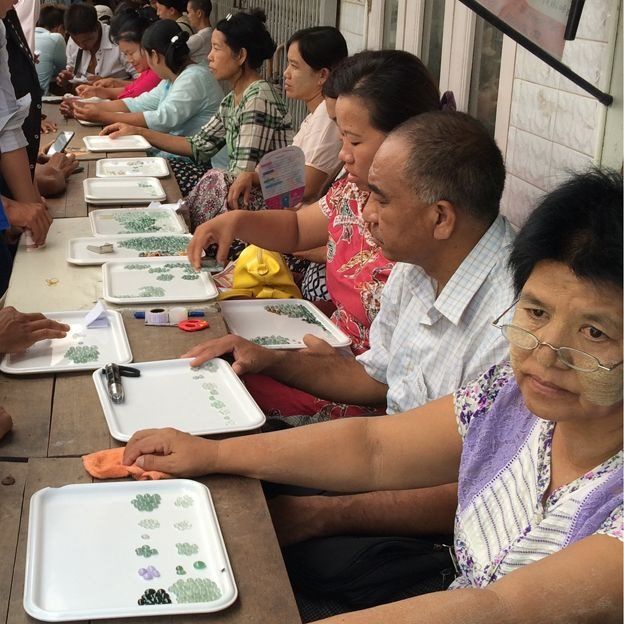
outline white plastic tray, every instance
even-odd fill
[[[297,349],[304,348],[303,335],[310,334],[319,337],[335,347],[344,347],[350,344],[350,338],[336,326],[317,308],[311,302],[300,299],[260,299],[256,300],[224,301],[220,303],[221,310],[230,331],[249,340],[270,348],[283,349]],[[280,314],[268,311],[267,308],[275,308],[283,311],[292,310],[298,317],[290,317],[284,313]],[[303,321],[304,315],[308,320]]]
[[[160,178],[169,176],[169,169],[166,160],[161,157],[146,157],[144,158],[122,158],[102,159],[97,161],[96,166],[96,177],[133,177],[148,176]]]
[[[186,258],[162,258],[156,259],[151,258],[124,262],[118,261],[108,262],[102,266],[103,280],[103,296],[105,300],[119,304],[179,302],[196,302],[214,299],[218,296],[218,291],[207,268],[197,273]]]
[[[64,339],[40,341],[21,353],[4,355],[0,368],[3,372],[11,374],[23,374],[93,370],[112,362],[127,364],[133,360],[121,313],[107,309],[108,327],[98,328],[86,328],[84,322],[86,311],[84,311],[44,313],[46,317],[70,325],[70,330]],[[70,348],[75,349],[70,354],[87,347],[97,347],[96,357],[92,360],[81,363],[65,357]]]
[[[126,178],[87,178],[83,182],[85,201],[94,204],[143,203],[153,201],[160,201],[166,199],[166,194],[160,181],[154,177],[130,177]]]
[[[102,123],[98,122],[95,122],[86,120],[76,119],[77,120],[79,124],[89,127],[102,126]]]
[[[139,135],[128,135],[113,139],[108,136],[103,136],[95,135],[83,137],[83,141],[87,149],[92,152],[113,152],[126,151],[145,150],[151,147],[148,141],[143,137]]]
[[[130,208],[100,209],[91,211],[89,215],[93,236],[104,236],[126,234],[133,235],[155,233],[184,233],[188,231],[183,219],[170,207],[163,206],[156,208]]]
[[[111,435],[118,440],[127,442],[136,431],[149,428],[173,427],[194,435],[208,435],[256,429],[265,423],[265,417],[229,364],[221,359],[214,359],[197,368],[190,368],[190,359],[173,359],[132,365],[141,371],[141,376],[136,378],[121,377],[125,398],[123,403],[117,404],[112,402],[108,393],[106,379],[101,370],[96,370],[92,375]]]
[[[28,533],[23,607],[29,615],[43,621],[64,621],[141,616],[201,613],[219,611],[231,605],[237,598],[237,588],[209,490],[201,484],[190,480],[177,479],[159,481],[76,484],[39,490],[31,497]],[[213,588],[214,593],[192,602],[181,602],[173,589],[192,579]],[[148,589],[161,589],[170,595],[171,604],[139,605],[138,601]],[[161,497],[154,511],[141,511],[131,504],[139,496]],[[159,577],[148,579],[138,571],[151,566],[157,570]],[[197,550],[196,554],[180,555],[177,544],[186,545],[187,552]],[[149,557],[138,555],[136,549],[157,550]],[[197,569],[194,565],[197,561],[205,563],[205,568]],[[177,566],[182,567],[186,574],[178,575]]]
[[[69,240],[66,261],[72,264],[83,265],[98,265],[117,260],[128,260],[140,258],[140,254],[159,251],[167,253],[178,250],[178,246],[185,242],[187,247],[193,237],[189,234],[166,234],[144,234],[108,235],[104,237],[83,237]],[[86,246],[101,245],[105,243],[113,243],[113,253],[102,254],[89,250]],[[161,256],[166,257],[186,258],[182,252],[169,256]],[[128,247],[127,244],[135,246]]]

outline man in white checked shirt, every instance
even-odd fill
[[[269,350],[232,335],[200,345],[186,355],[198,357],[194,364],[232,351],[236,373],[262,373],[294,387],[335,402],[375,406],[386,401],[388,413],[407,411],[459,388],[489,366],[506,357],[508,345],[498,330],[491,326],[493,312],[513,301],[513,288],[505,265],[513,236],[511,227],[498,211],[506,174],[500,150],[479,122],[462,113],[437,112],[418,115],[390,133],[375,156],[369,175],[370,198],[362,214],[387,258],[397,262],[384,289],[380,311],[371,327],[371,349],[355,359],[342,356],[320,339],[309,337],[307,350],[299,352]],[[339,532],[364,532],[374,527],[374,533],[403,534],[430,532],[452,532],[452,521],[456,505],[456,487],[452,485],[420,491],[377,493],[343,497],[280,497],[274,504],[276,526],[283,544]],[[306,424],[308,417],[287,419],[292,424]]]

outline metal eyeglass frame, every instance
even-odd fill
[[[594,372],[600,369],[607,371],[611,371],[623,364],[624,360],[611,366],[607,366],[601,363],[597,357],[584,351],[570,347],[556,347],[547,342],[541,340],[530,331],[516,325],[509,323],[501,325],[498,324],[505,314],[508,312],[517,304],[518,300],[516,300],[492,322],[493,326],[498,328],[506,339],[515,346],[528,351],[533,351],[543,345],[547,346],[554,351],[557,355],[558,360],[568,367],[581,372]],[[562,358],[561,351],[575,353],[582,355],[589,358],[595,362],[595,366],[591,368],[578,367]],[[521,332],[532,338],[535,344],[531,348],[512,342],[505,332],[507,326]]]

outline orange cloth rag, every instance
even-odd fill
[[[171,478],[171,475],[158,471],[146,471],[135,464],[128,466],[122,464],[124,448],[120,448],[108,449],[89,454],[82,457],[83,464],[86,471],[92,476],[99,479],[121,478],[131,476],[137,480],[155,480]]]

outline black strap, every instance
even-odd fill
[[[74,77],[76,76],[80,66],[82,59],[83,53],[83,49],[79,47],[74,68]]]

